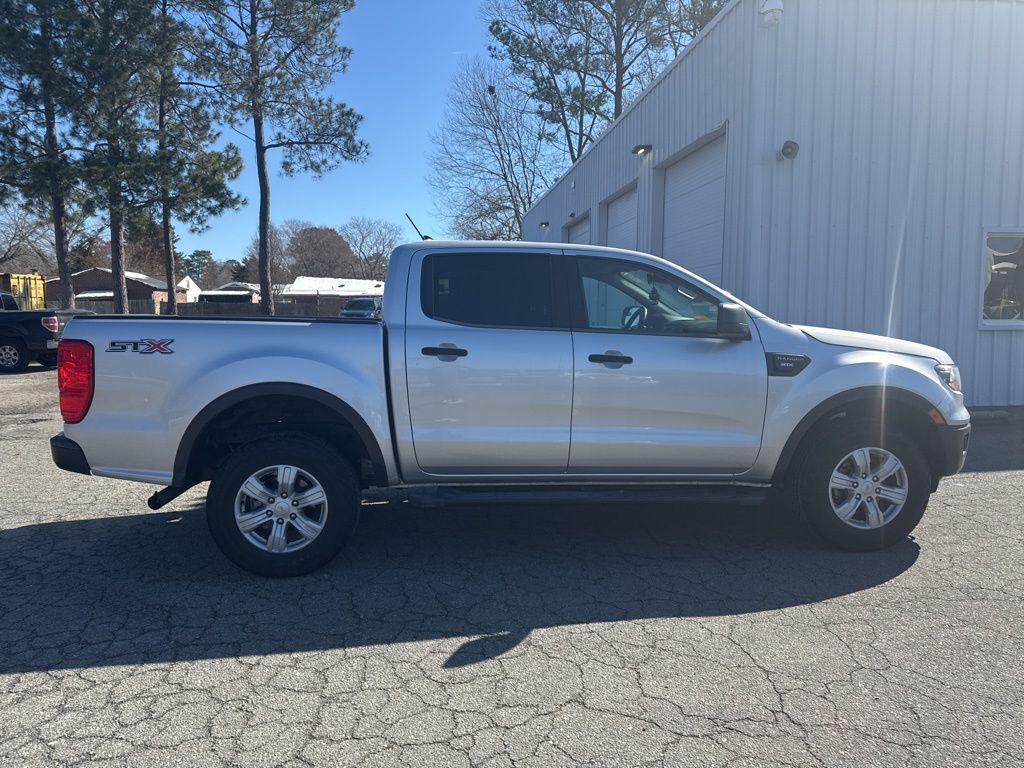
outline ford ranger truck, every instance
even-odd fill
[[[195,485],[209,480],[206,513],[211,534],[228,558],[247,570],[273,576],[307,573],[330,561],[354,531],[364,493],[435,494],[435,499],[614,498],[655,492],[683,500],[780,495],[826,540],[848,550],[875,550],[902,540],[916,527],[939,480],[962,469],[971,429],[957,368],[945,351],[881,336],[779,323],[687,270],[652,255],[590,246],[517,243],[431,242],[399,246],[391,256],[380,319],[95,316],[72,318],[60,343],[58,372],[64,431],[51,440],[53,459],[64,470],[165,486],[149,499],[154,509]]]

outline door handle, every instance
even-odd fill
[[[592,354],[587,358],[590,362],[609,365],[627,365],[633,363],[633,358],[622,354],[616,351],[609,351],[603,354]]]
[[[438,346],[436,347],[424,347],[421,351],[423,355],[442,358],[447,357],[454,358],[465,357],[469,354],[467,350],[453,346]]]

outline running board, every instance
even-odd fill
[[[406,486],[390,489],[370,489],[363,498],[368,502],[385,502],[408,501],[418,506],[432,507],[491,504],[612,504],[635,503],[712,504],[755,506],[763,504],[769,497],[772,487],[765,485],[706,484],[655,485],[550,485],[474,485]]]

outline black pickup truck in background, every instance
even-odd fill
[[[61,327],[57,312],[53,310],[21,310],[15,298],[9,293],[0,293],[0,373],[9,373],[24,370],[33,359],[46,366],[56,365],[57,346]]]

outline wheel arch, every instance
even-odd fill
[[[211,427],[216,427],[218,420],[250,403],[286,400],[298,403],[304,401],[315,404],[319,410],[325,409],[336,417],[339,422],[347,426],[358,441],[365,458],[371,463],[376,484],[388,484],[388,471],[381,446],[367,423],[351,405],[331,393],[308,385],[284,382],[247,385],[221,395],[206,405],[191,421],[180,439],[175,455],[172,486],[187,487],[203,480],[204,467],[198,465],[197,460],[202,457],[200,452],[210,438]]]
[[[806,439],[819,427],[831,419],[850,416],[876,418],[882,421],[883,425],[898,424],[907,426],[913,431],[934,430],[938,428],[929,417],[929,412],[935,410],[935,406],[922,396],[909,390],[896,387],[866,386],[839,393],[819,403],[802,418],[790,435],[781,453],[772,477],[772,483],[777,486],[784,484],[790,471],[795,465]],[[922,447],[933,473],[934,484],[943,475],[945,458],[942,454],[937,441],[925,440]]]

